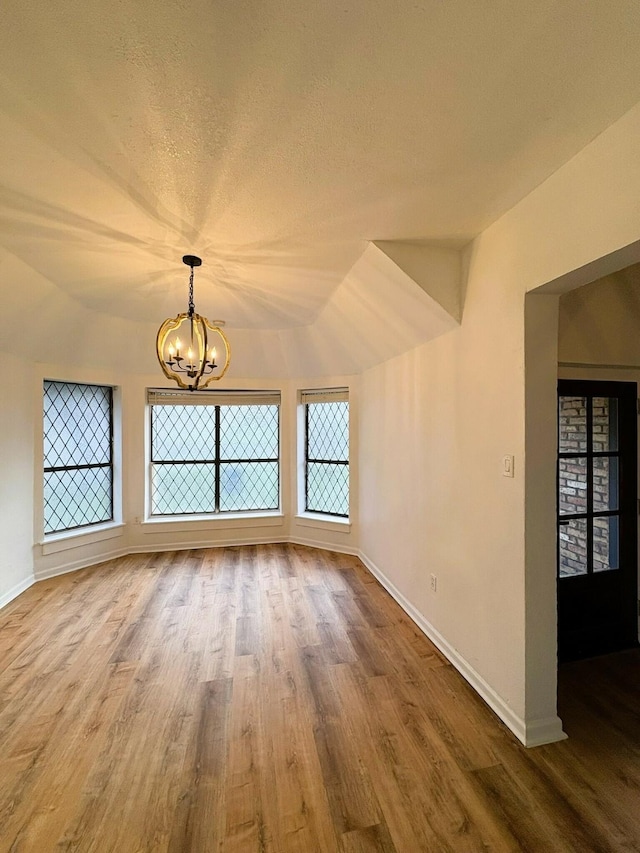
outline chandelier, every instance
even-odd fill
[[[202,259],[192,255],[185,255],[182,260],[184,264],[190,267],[188,312],[164,321],[158,330],[156,342],[156,352],[161,367],[166,377],[176,382],[180,387],[191,391],[204,388],[212,381],[220,380],[225,374],[229,366],[230,358],[230,350],[228,341],[219,325],[213,325],[205,318],[195,312],[194,295],[194,268],[202,265]]]

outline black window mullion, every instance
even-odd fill
[[[587,513],[573,513],[560,516],[559,519],[561,523],[567,522],[573,520],[587,519],[588,515]],[[618,510],[603,510],[592,513],[593,518],[616,516],[620,514]]]
[[[215,457],[210,459],[182,459],[176,460],[172,459],[168,460],[160,460],[156,461],[152,460],[153,464],[158,465],[184,465],[188,464],[193,465],[204,465],[208,464],[211,465],[215,464]]]
[[[43,469],[45,473],[68,471],[91,470],[99,468],[111,468],[111,462],[105,462],[102,463],[74,465],[60,466],[46,467]]]
[[[279,457],[267,457],[261,458],[247,457],[245,458],[228,458],[220,459],[221,464],[232,464],[255,463],[277,462]]]
[[[220,410],[221,408],[218,404],[215,408],[215,512],[220,513],[220,479],[221,461],[220,457],[221,451],[221,423]]]
[[[606,454],[610,458],[615,458],[619,461],[615,468],[615,473],[612,477],[610,466],[609,471],[609,491],[608,496],[609,506],[615,504],[616,511],[610,514],[618,517],[618,522],[613,529],[609,526],[609,566],[616,565],[619,569],[620,565],[619,543],[620,531],[620,513],[622,502],[622,496],[620,492],[620,469],[622,462],[619,451],[620,447],[619,422],[619,409],[620,401],[616,399],[616,405],[609,405],[609,436],[615,436],[617,449]],[[608,445],[612,443],[610,437]]]
[[[309,407],[306,403],[304,407],[305,415],[305,511],[308,511],[308,492],[309,470],[309,457],[308,453],[309,445]]]
[[[113,395],[113,388],[109,387],[108,393],[109,401],[109,466],[111,474],[110,503],[110,518],[114,520],[114,500],[113,477],[114,447],[114,418]]]
[[[587,573],[592,575],[593,571],[593,466],[593,399],[590,394],[586,399],[587,405],[586,427],[587,439]]]

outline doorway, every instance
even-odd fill
[[[588,657],[638,646],[637,577],[637,383],[578,380],[559,380],[558,385],[557,536],[558,631],[558,656],[561,661]]]

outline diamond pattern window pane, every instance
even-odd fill
[[[220,511],[261,510],[277,509],[279,505],[279,489],[278,462],[248,462],[238,463],[221,463],[220,480]]]
[[[100,468],[46,472],[44,476],[44,533],[52,533],[111,520],[112,516],[112,472],[110,467]]]
[[[349,403],[346,401],[307,403],[307,414],[306,507],[307,511],[343,516],[349,515]]]
[[[215,511],[215,465],[200,463],[178,463],[176,464],[156,464],[152,466],[152,515],[207,513]]]
[[[44,468],[53,468],[111,463],[111,388],[107,387],[45,381],[44,386]]]
[[[308,416],[307,457],[312,460],[349,461],[349,402],[343,402],[307,403]]]
[[[174,406],[152,406],[152,426],[153,438],[152,457],[153,461],[197,461],[213,460],[215,456],[215,406],[188,406],[176,405]]]
[[[344,516],[349,516],[349,466],[342,464],[309,462],[307,469],[307,510],[315,512]]]
[[[277,459],[279,446],[278,427],[278,405],[248,405],[246,406],[231,406],[221,407],[221,438],[220,455],[221,459]]]
[[[112,389],[108,387],[45,381],[43,388],[44,511],[44,533],[48,534],[108,521],[113,518],[112,428]]]
[[[152,406],[152,515],[166,515],[278,509],[279,505],[279,407],[275,405],[248,405],[212,406]],[[216,460],[219,466],[220,480],[218,485],[219,503],[216,507]],[[216,448],[216,418],[219,418],[220,445]]]

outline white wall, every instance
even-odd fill
[[[524,734],[525,703],[524,638],[524,447],[523,416],[524,408],[522,294],[495,276],[490,263],[477,254],[473,256],[461,328],[365,373],[361,383],[360,497],[361,548],[369,565],[383,575],[418,613],[423,625],[522,738]],[[502,459],[505,454],[515,455],[515,479],[502,477]],[[437,575],[437,591],[430,589],[430,574]]]
[[[533,745],[563,736],[556,714],[556,679],[555,522],[555,391],[557,356],[557,298],[529,297],[525,325],[525,293],[541,288],[543,293],[561,293],[640,259],[640,158],[636,157],[640,128],[640,107],[636,107],[483,233],[469,246],[467,287],[461,328],[363,374],[361,392],[361,550],[369,561],[522,740]],[[503,454],[515,454],[515,479],[502,478],[500,467]],[[430,573],[438,575],[437,592],[429,590]]]
[[[33,400],[31,390],[31,371],[29,365],[6,354],[3,358],[3,371],[2,392],[0,396],[0,607],[29,585],[33,578],[33,557],[32,553],[34,505],[33,476]]]
[[[616,365],[640,367],[640,266],[636,265],[564,294],[560,299],[559,328],[559,362],[594,364],[599,365]]]

